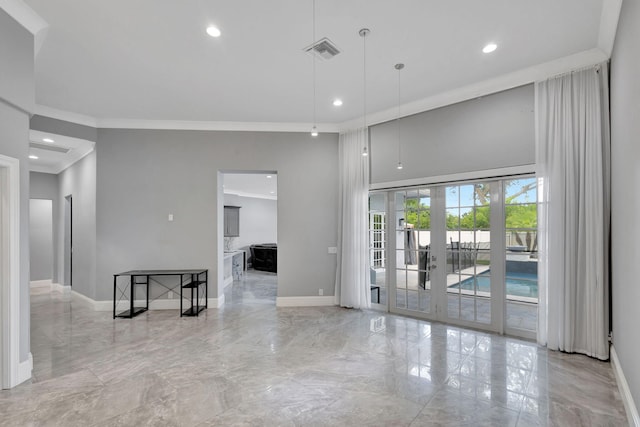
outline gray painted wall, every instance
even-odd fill
[[[57,259],[58,283],[65,284],[69,282],[65,277],[64,259],[65,211],[64,197],[71,195],[73,200],[72,220],[73,224],[73,259],[72,290],[89,297],[95,299],[96,257],[96,155],[94,151],[59,174],[58,211],[57,235],[61,237],[57,241]],[[121,189],[126,191],[126,186]]]
[[[640,299],[640,288],[637,282],[638,244],[640,240],[640,225],[636,216],[640,209],[640,199],[633,193],[640,183],[640,178],[638,164],[640,160],[640,145],[639,141],[640,129],[640,80],[640,55],[640,4],[636,1],[624,1],[622,8],[611,65],[611,113],[612,135],[612,312],[613,342],[636,405],[640,404],[640,365],[637,358],[640,353],[640,340],[638,340],[638,325],[640,325],[640,312],[637,306]]]
[[[223,201],[218,180],[219,171],[246,170],[272,170],[278,173],[278,241],[279,249],[278,296],[318,296],[318,288],[334,289],[336,256],[327,253],[327,247],[337,245],[338,138],[336,134],[323,134],[313,139],[306,133],[171,131],[99,129],[96,147],[97,163],[97,300],[112,299],[112,274],[129,269],[202,267],[210,269],[210,277],[217,278],[218,248],[222,248],[223,237],[217,224]],[[219,294],[215,279],[210,286],[210,298]],[[173,223],[166,220],[169,213],[175,214]]]
[[[53,279],[53,219],[52,200],[40,199],[30,199],[30,281],[49,280]]]
[[[19,159],[20,163],[20,267],[20,361],[27,361],[30,348],[30,313],[29,280],[29,184],[28,159],[29,123],[29,114],[33,109],[35,102],[34,95],[33,36],[0,9],[0,154]]]
[[[72,123],[38,115],[34,115],[30,121],[30,129],[54,134],[63,135],[75,138],[93,141],[97,141],[97,129],[92,127]]]
[[[53,243],[53,248],[58,248],[59,216],[59,188],[58,175],[35,172],[30,172],[30,199],[46,199],[52,201],[52,211],[53,231],[52,235]],[[58,253],[55,249],[53,252],[53,266],[52,279],[54,283],[59,283],[58,268]],[[37,280],[32,277],[31,280]]]
[[[401,180],[436,176],[531,164],[535,163],[534,93],[532,84],[521,87],[414,115],[400,120],[400,133],[403,169],[397,170],[398,152],[398,123],[393,121],[374,126],[370,129],[371,161],[371,183],[380,183]]]
[[[26,112],[33,112],[35,103],[34,64],[34,45],[33,36],[4,11],[0,8],[0,98],[6,102]]]
[[[240,206],[240,236],[234,239],[234,247],[238,249],[244,249],[249,251],[249,246],[253,244],[266,243],[277,243],[277,200],[264,199],[225,194],[224,199],[226,205]]]

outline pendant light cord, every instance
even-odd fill
[[[314,131],[316,128],[316,61],[315,54],[312,54],[313,68],[312,66],[313,92],[313,125]],[[312,44],[316,44],[316,4],[315,0],[313,0],[312,3],[313,10],[312,33]]]
[[[400,114],[401,92],[401,80],[400,74],[403,67],[395,66],[398,71],[398,96],[397,119],[397,127],[398,149],[398,164],[401,165],[401,149],[400,126]]]
[[[367,102],[367,87],[366,80],[367,76],[366,71],[366,39],[367,35],[366,32],[363,36],[363,128],[366,132],[367,124],[367,108],[366,110]]]

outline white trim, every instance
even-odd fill
[[[76,113],[36,104],[34,110],[36,115],[64,121],[81,125],[97,128],[97,119],[87,115]]]
[[[376,183],[370,185],[370,190],[379,190],[406,187],[419,186],[452,182],[466,181],[478,179],[497,178],[518,175],[535,173],[535,164],[524,165],[484,170],[428,177]]]
[[[225,303],[225,295],[223,294],[218,298],[208,298],[208,306],[214,308],[218,308],[222,307]]]
[[[108,312],[113,311],[113,300],[94,300],[84,295],[72,290],[71,293],[73,299],[77,302],[95,311]],[[180,310],[180,298],[174,299],[161,299],[150,301],[149,306],[149,310]],[[208,298],[207,302],[208,308],[220,308],[224,303],[224,294],[221,298]],[[146,304],[146,300],[134,300],[134,306],[143,306]],[[189,302],[185,300],[183,307],[184,310],[189,307]]]
[[[0,337],[2,341],[2,365],[0,372],[2,374],[1,383],[2,388],[11,388],[21,383],[20,358],[20,311],[21,307],[20,292],[21,273],[20,256],[20,163],[18,159],[0,155],[0,174],[5,174],[8,204],[7,210],[8,218],[3,218],[4,224],[0,224],[9,234],[8,240],[3,236],[3,245],[0,249],[0,254],[3,258],[2,263],[6,270],[0,280],[0,290],[2,294],[0,298],[2,320],[0,322]]]
[[[465,86],[402,105],[402,117],[408,116],[469,100],[525,85],[554,76],[600,63],[608,60],[608,56],[598,47],[585,51],[503,75],[490,79]],[[375,112],[367,115],[367,125],[369,126],[397,119],[398,106],[383,111]],[[339,124],[340,132],[362,126],[362,117]]]
[[[230,276],[225,278],[223,282],[223,287],[225,287],[233,283],[233,275]]]
[[[448,91],[426,98],[402,105],[403,117],[423,112],[528,84],[560,74],[600,63],[610,58],[600,47],[585,51],[486,80]],[[37,104],[35,110],[38,115],[98,128],[165,130],[243,131],[280,132],[295,132],[308,133],[312,123],[241,122],[190,121],[178,120],[142,120],[118,118],[109,118],[103,119],[61,110]],[[336,133],[362,126],[362,117],[339,123],[326,123],[316,124],[320,133]],[[388,109],[366,115],[369,126],[397,119],[397,106]],[[601,18],[606,25],[600,24],[603,31],[611,27],[610,19]],[[606,0],[611,3],[620,0]]]
[[[640,427],[640,417],[632,396],[631,392],[613,344],[610,348],[610,354],[612,366],[618,386],[624,405],[629,423],[630,426]]]
[[[309,123],[248,122],[219,121],[196,121],[174,120],[151,120],[121,119],[113,118],[111,119],[97,119],[97,127],[102,128],[131,129],[176,130],[231,131],[249,131],[272,132],[295,132],[308,133],[313,125]],[[319,133],[337,133],[339,129],[335,124],[325,123],[317,125]]]
[[[44,43],[48,32],[49,27],[48,23],[23,1],[17,0],[0,0],[0,9],[2,9],[29,32],[34,35],[34,58],[38,54],[40,49]]]
[[[334,306],[336,305],[334,296],[302,296],[300,297],[277,297],[276,302],[276,307],[298,307],[321,306]]]
[[[30,7],[23,1],[17,0],[0,0],[0,9],[2,9],[10,16],[33,35],[37,35],[42,30],[48,27],[47,22],[42,18]]]
[[[20,362],[18,369],[18,385],[28,380],[32,377],[33,361],[33,357],[31,352],[29,352],[27,361]]]
[[[43,288],[47,288],[51,289],[53,284],[52,283],[51,279],[48,279],[44,280],[30,281],[30,288],[33,289]]]
[[[67,285],[63,285],[59,283],[52,283],[51,286],[51,290],[52,292],[69,293],[71,292],[71,286]]]
[[[607,56],[607,58],[610,58],[612,53],[622,4],[622,0],[603,0],[602,7],[597,47],[602,50]]]
[[[251,193],[242,191],[238,191],[230,189],[231,190],[225,190],[224,193],[226,195],[232,195],[241,197],[252,198],[272,200],[277,200],[277,196],[275,195],[267,195],[256,193]]]
[[[96,301],[82,294],[81,294],[74,290],[71,290],[71,294],[72,300],[73,301],[77,302],[84,306],[92,309],[96,311],[103,311],[96,308]]]

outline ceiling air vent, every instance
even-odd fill
[[[43,144],[32,142],[28,145],[32,148],[56,152],[65,153],[69,153],[70,149],[65,147]]]
[[[340,50],[327,38],[322,38],[322,39],[305,48],[304,47],[304,51],[313,55],[319,59],[324,60],[328,60],[339,54]]]

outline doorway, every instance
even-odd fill
[[[496,332],[535,338],[537,319],[537,208],[536,181],[534,176],[507,180],[490,180],[467,183],[406,188],[370,194],[370,259],[372,267],[372,284],[380,288],[380,303],[391,312]]]
[[[71,287],[73,280],[73,206],[72,195],[65,196],[64,209],[64,281],[63,285]]]
[[[222,254],[224,297],[226,303],[266,303],[275,305],[277,296],[278,238],[278,216],[277,171],[234,171],[221,173],[223,184],[223,219],[222,229],[224,242]]]
[[[30,250],[30,277],[32,292],[35,287],[47,291],[51,290],[51,286],[53,281],[54,259],[53,222],[53,201],[49,199],[30,199],[30,208],[29,212],[30,222],[29,232]]]

